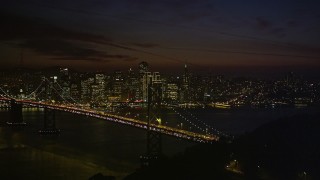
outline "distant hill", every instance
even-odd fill
[[[280,119],[262,126],[253,132],[238,139],[234,144],[234,148],[238,157],[240,162],[243,161],[243,168],[245,172],[254,174],[260,176],[259,171],[264,168],[264,173],[269,175],[273,179],[299,179],[299,176],[302,180],[306,177],[300,177],[306,174],[311,179],[320,179],[319,173],[320,167],[320,114],[315,114],[311,115],[307,114],[299,114],[294,116]]]
[[[320,168],[320,114],[309,115],[307,114],[300,114],[295,116],[284,118],[274,121],[262,126],[251,133],[238,138],[232,143],[221,142],[210,145],[205,145],[201,144],[187,149],[184,153],[171,158],[165,158],[150,168],[140,169],[126,178],[126,180],[139,179],[222,179],[226,180],[257,179],[268,179],[272,180],[293,179],[320,179],[319,172]],[[226,170],[226,165],[235,160],[238,164],[239,174]]]

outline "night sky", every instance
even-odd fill
[[[254,71],[258,69],[262,71],[292,71],[317,73],[320,66],[320,1],[312,0],[190,0],[164,0],[160,1],[146,0],[30,0],[2,0],[0,10],[0,68],[7,68],[20,66],[38,68],[53,66],[66,66],[81,70],[107,70],[112,71],[118,69],[124,70],[130,67],[136,68],[138,63],[142,61],[148,62],[153,70],[168,71],[180,71],[186,61],[193,70],[218,72],[229,71]]]

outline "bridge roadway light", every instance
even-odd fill
[[[159,124],[160,126],[162,122],[161,118],[156,118],[156,120]]]

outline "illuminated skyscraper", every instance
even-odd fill
[[[69,69],[67,68],[60,68],[60,72],[58,78],[58,82],[61,86],[61,90],[59,87],[58,89],[62,91],[61,92],[62,96],[64,99],[68,99],[70,96],[70,82]]]
[[[145,88],[145,83],[146,83],[144,79],[145,73],[149,71],[149,67],[148,63],[143,61],[144,62],[139,63],[139,68],[138,66],[139,73],[138,80],[140,83],[140,85],[137,91],[136,92],[136,99],[139,100],[145,100],[145,97],[144,97],[146,92],[144,92]]]
[[[81,97],[82,101],[87,102],[89,102],[91,99],[91,86],[94,82],[94,78],[87,78],[89,79],[82,80],[81,83]]]
[[[128,74],[126,78],[125,79],[125,84],[127,92],[127,100],[130,101],[139,100],[141,96],[140,89],[140,82],[138,77],[130,67]]]
[[[95,83],[91,85],[91,99],[96,103],[103,103],[105,99],[105,75],[101,73],[97,73],[99,74],[95,74]]]
[[[169,83],[167,84],[166,95],[166,99],[171,102],[174,102],[178,100],[178,85],[175,83]]]
[[[187,66],[187,64],[185,64],[184,67],[183,84],[184,88],[187,89],[189,88],[189,74]]]
[[[75,83],[71,83],[70,88],[70,95],[72,98],[74,100],[78,102],[81,98],[81,86],[79,84]]]
[[[143,101],[147,102],[148,94],[148,86],[151,82],[153,77],[151,72],[145,72],[142,78],[142,97]]]
[[[184,72],[182,80],[182,86],[180,92],[180,102],[187,102],[191,99],[189,97],[190,87],[189,89],[190,83],[190,78],[187,65],[186,63],[184,66]]]
[[[122,71],[117,71],[114,73],[112,85],[113,89],[113,95],[114,97],[118,97],[118,99],[122,99],[122,96],[121,98],[124,88],[124,79]]]

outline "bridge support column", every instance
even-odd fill
[[[162,156],[162,137],[161,133],[149,130],[147,132],[147,156],[146,163],[148,163],[143,165],[143,166],[147,166],[151,165],[156,161]]]
[[[147,152],[145,155],[141,155],[140,158],[141,163],[141,167],[144,168],[151,166],[162,157],[162,142],[161,144],[162,138],[160,137],[162,137],[160,133],[152,131],[148,131],[147,134]]]
[[[60,134],[60,129],[58,129],[57,130],[56,125],[55,110],[48,108],[44,108],[44,114],[43,129],[39,130],[39,133],[43,135],[58,134]]]
[[[10,121],[6,123],[11,126],[23,126],[27,124],[23,121],[22,108],[22,104],[17,103],[13,98],[10,102],[11,108]]]
[[[152,119],[151,116],[151,109],[154,105],[157,111],[160,110],[161,102],[161,98],[159,92],[157,92],[157,86],[153,86],[152,83],[152,79],[149,80],[148,91],[148,112],[147,117],[148,115],[147,138],[147,154],[140,157],[141,162],[141,166],[142,168],[147,167],[155,163],[158,159],[162,157],[162,137],[160,132],[152,131],[151,128]],[[156,114],[160,114],[158,113],[153,113]]]

